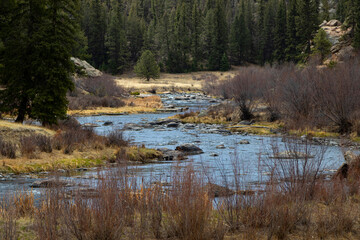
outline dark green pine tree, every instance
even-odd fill
[[[106,46],[108,50],[108,67],[109,71],[113,74],[122,73],[126,67],[128,55],[127,42],[124,29],[124,23],[120,7],[118,3],[114,3],[113,9],[111,13],[110,21],[106,41]]]
[[[206,24],[213,24],[213,27],[209,27],[210,33],[212,38],[211,45],[209,51],[210,51],[208,61],[208,70],[220,70],[220,64],[224,54],[227,50],[228,38],[227,25],[225,16],[224,5],[222,0],[216,0],[215,9],[214,9],[212,22]]]
[[[91,4],[89,24],[88,35],[87,34],[89,48],[89,52],[91,55],[92,64],[97,68],[101,67],[105,63],[106,57],[105,41],[106,27],[105,10],[101,0],[93,0]]]
[[[286,61],[293,62],[297,62],[301,51],[298,50],[298,45],[299,47],[300,41],[297,33],[297,29],[296,20],[298,18],[297,5],[297,0],[291,0],[290,3],[290,8],[289,13],[287,19],[287,30],[286,34],[287,40],[286,39],[287,44],[286,53]]]
[[[154,56],[151,51],[147,50],[145,51],[144,51],[134,68],[134,72],[136,73],[138,77],[146,79],[148,81],[152,78],[154,79],[159,78],[160,74],[160,69],[156,61]]]
[[[230,70],[231,66],[228,60],[228,57],[226,53],[224,53],[221,60],[220,65],[220,66],[219,70],[222,71],[226,71]]]
[[[264,58],[264,54],[263,49],[264,51],[265,38],[265,34],[264,30],[265,26],[264,23],[265,23],[264,19],[265,11],[265,4],[264,0],[260,0],[258,4],[257,14],[258,18],[256,32],[255,45],[257,50],[258,48],[257,55],[257,62],[260,64],[264,64],[265,60]]]
[[[338,3],[336,9],[336,18],[343,23],[345,20],[347,15],[346,2],[349,0],[338,0]]]
[[[311,40],[313,39],[313,35],[315,34],[319,27],[318,5],[318,1],[314,0],[302,0],[298,2],[298,12],[299,16],[297,19],[297,34],[299,38],[300,44],[300,48],[302,51],[303,59],[309,55],[311,51],[310,46],[311,48]]]
[[[249,53],[251,46],[251,39],[249,30],[247,27],[245,20],[245,8],[244,1],[242,1],[242,4],[240,12],[235,18],[234,22],[231,27],[230,38],[230,51],[231,61],[232,63],[237,65],[242,64],[247,61],[248,61],[249,57]]]
[[[314,47],[312,50],[314,54],[319,54],[322,62],[328,54],[332,52],[330,50],[332,45],[330,41],[328,40],[326,32],[321,28],[320,28],[313,41],[314,43]]]
[[[325,21],[323,20],[329,21],[330,19],[330,9],[329,0],[321,0],[321,21]]]
[[[264,27],[263,31],[264,35],[262,47],[263,58],[263,62],[260,63],[263,64],[266,62],[272,63],[274,59],[273,60],[274,47],[275,42],[274,44],[275,31],[274,33],[275,25],[275,17],[276,1],[272,0],[270,0],[267,4],[265,12],[264,21]]]
[[[35,84],[34,73],[38,67],[39,57],[38,50],[43,48],[37,39],[44,37],[45,5],[45,1],[27,0],[20,4],[16,1],[8,1],[13,3],[13,9],[4,16],[9,19],[8,24],[5,29],[7,34],[2,34],[2,38],[4,46],[3,59],[2,84],[7,87],[0,91],[0,110],[3,112],[8,112],[12,114],[17,115],[16,122],[24,122],[26,115],[31,114],[31,101],[36,93],[34,89]]]
[[[286,36],[287,32],[287,25],[286,4],[285,0],[280,0],[280,5],[279,3],[276,19],[276,23],[274,39],[274,45],[275,49],[274,54],[274,58],[278,63],[282,63],[284,62],[286,58],[287,38]]]
[[[193,4],[192,13],[192,19],[191,17],[192,22],[191,27],[192,25],[191,34],[191,45],[192,69],[193,71],[197,71],[199,67],[199,62],[202,58],[200,49],[201,39],[200,40],[201,34],[202,18],[197,4],[195,0],[195,3]]]
[[[42,25],[44,29],[44,36],[38,36],[40,48],[35,50],[36,60],[33,64],[33,76],[35,80],[35,87],[32,89],[35,93],[31,102],[32,108],[31,117],[41,121],[43,125],[50,124],[56,124],[58,119],[62,119],[66,117],[68,100],[67,102],[66,93],[74,88],[71,74],[74,69],[73,63],[70,59],[72,49],[75,44],[78,20],[79,4],[79,0],[47,0],[47,8],[45,14],[46,18]]]
[[[354,0],[355,14],[355,21],[354,36],[354,40],[353,44],[355,48],[360,49],[360,0]]]
[[[143,21],[138,17],[138,15],[136,5],[133,5],[131,9],[130,13],[127,19],[126,26],[126,40],[127,38],[129,44],[128,49],[129,47],[130,56],[129,60],[133,63],[136,63],[139,57],[140,57],[141,51],[143,49],[144,41],[144,33],[145,29]]]
[[[178,73],[187,71],[190,69],[189,56],[191,49],[190,29],[188,25],[188,20],[186,16],[187,8],[187,4],[183,3],[177,9],[171,18],[172,22],[172,31],[170,43],[170,47],[167,60],[167,71],[174,73]]]
[[[74,87],[70,75],[73,70],[73,64],[70,59],[72,49],[74,48],[77,26],[78,1],[58,0],[27,0],[17,4],[13,11],[14,15],[12,17],[7,38],[4,41],[5,50],[4,53],[4,79],[3,84],[7,87],[0,92],[1,101],[1,111],[6,111],[17,114],[16,122],[23,122],[27,115],[42,122],[44,124],[55,124],[57,120],[66,116],[67,108],[66,92]]]

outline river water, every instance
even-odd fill
[[[176,146],[187,143],[191,143],[201,148],[205,153],[191,156],[187,159],[180,161],[165,162],[128,166],[132,176],[145,181],[156,181],[169,182],[174,167],[181,168],[190,165],[199,172],[206,172],[206,176],[216,183],[221,184],[225,181],[231,182],[235,174],[241,174],[244,183],[244,187],[253,189],[261,183],[268,174],[266,165],[266,161],[271,153],[272,146],[276,145],[283,151],[286,147],[280,136],[273,137],[215,133],[208,133],[213,129],[222,129],[217,125],[199,125],[188,128],[181,124],[178,128],[159,127],[155,128],[139,128],[135,130],[125,130],[124,133],[127,138],[131,139],[132,143],[138,145],[144,145],[149,148],[166,148],[174,150]],[[82,124],[88,123],[100,125],[94,130],[103,136],[116,129],[122,129],[128,124],[143,124],[172,116],[177,113],[151,113],[147,114],[121,115],[115,116],[100,116],[78,117],[78,121]],[[176,107],[188,107],[190,111],[197,110],[202,110],[213,104],[218,104],[218,102],[200,94],[191,95],[182,100],[175,100],[184,97],[184,95],[165,94],[161,95],[164,105],[172,105]],[[14,192],[14,190],[30,190],[30,184],[36,180],[30,176],[14,176],[0,181],[0,189],[1,195]],[[341,149],[336,146],[330,146],[325,148],[324,161],[321,168],[326,172],[338,168],[344,161]],[[67,180],[84,181],[91,185],[96,184],[95,176],[99,173],[106,174],[109,170],[104,168],[87,171],[76,177],[61,177]],[[313,155],[324,150],[323,146],[311,146]],[[112,122],[112,126],[103,126],[103,122]],[[247,140],[250,144],[238,144],[242,140]],[[42,190],[33,190],[36,195]],[[223,144],[221,149],[216,147]],[[233,171],[236,164],[237,171]]]

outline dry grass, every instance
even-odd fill
[[[0,134],[3,139],[10,142],[17,143],[20,139],[20,137],[29,136],[33,134],[40,134],[48,136],[52,136],[56,133],[55,132],[49,129],[42,127],[37,126],[25,125],[17,123],[12,123],[7,121],[1,120],[0,121]]]
[[[106,161],[114,157],[116,149],[112,148],[106,148],[102,150],[89,149],[85,151],[74,151],[71,155],[65,154],[60,150],[55,150],[51,153],[38,153],[35,159],[30,159],[26,157],[22,157],[15,159],[2,158],[1,161],[0,172],[7,173],[14,173],[18,174],[25,173],[35,173],[45,171],[53,171],[59,169],[71,169],[83,167],[93,167],[102,165],[106,163]]]
[[[201,91],[203,82],[210,76],[215,76],[222,80],[228,79],[234,77],[238,68],[232,70],[227,72],[213,72],[209,71],[203,72],[197,72],[180,74],[176,74],[162,73],[159,79],[153,80],[149,82],[138,78],[132,73],[124,74],[120,76],[115,80],[117,84],[125,88],[135,90],[142,92],[148,92],[156,88],[158,92],[169,91]]]
[[[151,96],[149,97],[143,97],[145,98],[137,97],[131,97],[122,100],[126,103],[126,106],[122,107],[113,108],[109,107],[100,107],[91,109],[79,110],[68,110],[68,115],[79,115],[83,116],[107,114],[123,114],[125,113],[129,114],[133,114],[149,112],[156,112],[157,109],[162,107],[162,103],[159,96]]]

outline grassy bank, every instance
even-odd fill
[[[73,120],[67,120],[59,125],[57,129],[51,130],[46,128],[12,123],[4,121],[0,121],[0,129],[1,133],[0,142],[0,173],[13,173],[17,174],[55,171],[60,169],[67,170],[100,166],[107,164],[110,162],[127,161],[145,163],[163,157],[160,152],[142,147],[131,146],[129,142],[123,138],[122,132],[116,131],[112,132],[107,136],[100,136],[94,133],[93,129],[84,129]]]
[[[234,77],[239,67],[235,67],[230,71],[225,72],[213,71],[208,71],[187,73],[177,74],[161,73],[159,79],[153,80],[148,82],[138,78],[134,73],[129,73],[118,76],[115,80],[118,85],[126,89],[129,89],[133,91],[147,92],[155,90],[159,92],[174,91],[202,91],[202,88],[205,81],[211,81],[216,79],[223,80],[228,79]]]
[[[68,115],[87,116],[93,115],[120,114],[118,115],[125,114],[130,114],[147,113],[156,112],[156,110],[163,107],[160,97],[153,95],[155,96],[142,97],[136,96],[132,96],[128,98],[123,98],[122,100],[125,106],[117,107],[94,107],[83,109],[68,109]]]

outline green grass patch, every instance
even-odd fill
[[[142,147],[133,146],[132,147],[128,147],[125,151],[126,159],[130,161],[135,161],[145,163],[149,162],[152,160],[161,158],[163,156],[161,152],[154,149],[150,149]]]

